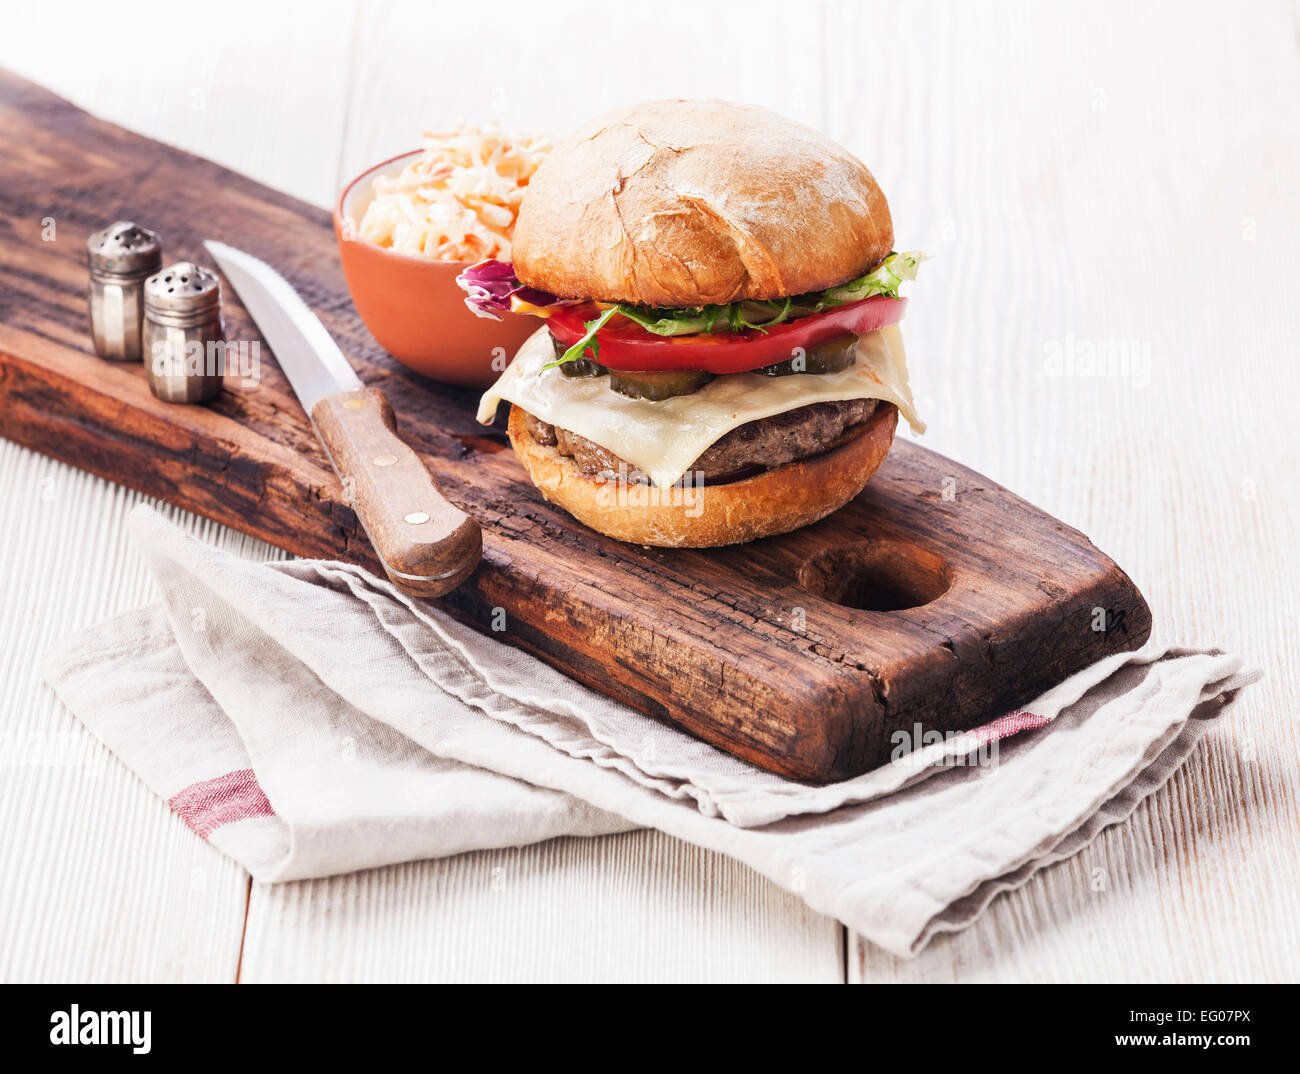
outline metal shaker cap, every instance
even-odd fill
[[[130,277],[142,277],[158,270],[162,263],[162,251],[160,238],[154,231],[127,221],[117,221],[108,227],[91,235],[87,241],[88,264],[92,272],[103,275]]]
[[[220,312],[220,284],[216,275],[207,269],[191,262],[182,262],[169,266],[149,277],[144,284],[145,315],[163,321],[178,323],[207,319]]]

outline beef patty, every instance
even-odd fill
[[[695,473],[697,481],[721,483],[822,453],[853,428],[872,415],[877,401],[859,399],[816,403],[741,425],[723,436],[700,455],[688,470]],[[570,457],[582,472],[596,477],[613,478],[625,470],[628,480],[645,483],[649,476],[610,451],[577,434],[526,414],[526,426],[531,436],[542,445],[555,448],[562,455]]]

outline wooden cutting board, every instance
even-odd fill
[[[142,367],[109,364],[94,357],[87,331],[85,238],[114,219],[131,218],[163,233],[167,258],[207,262],[200,240],[211,236],[238,245],[280,269],[314,308],[367,383],[383,388],[398,414],[401,434],[424,458],[450,499],[483,522],[485,551],[481,569],[441,606],[483,629],[504,625],[493,637],[523,648],[596,689],[773,771],[816,783],[853,776],[889,757],[897,730],[957,731],[1022,705],[1052,684],[1111,652],[1138,647],[1150,634],[1150,609],[1126,575],[1079,533],[970,470],[902,439],[861,497],[829,519],[795,534],[730,549],[695,551],[643,549],[604,539],[542,501],[508,448],[500,426],[487,430],[472,419],[477,393],[440,386],[402,368],[374,343],[356,316],[344,284],[328,214],[204,160],[95,119],[39,87],[0,72],[0,433],[17,442],[303,555],[376,563],[300,406],[272,360],[264,360],[260,385],[229,387],[210,407],[167,405],[149,394]],[[229,288],[224,306],[231,339],[259,337]]]

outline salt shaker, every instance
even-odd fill
[[[143,284],[146,278],[158,271],[162,263],[161,243],[157,233],[128,221],[119,221],[89,237],[87,244],[87,256],[90,273],[89,298],[91,334],[96,352],[101,358],[116,361],[140,361],[142,357],[143,299]]]
[[[220,283],[214,273],[192,262],[182,262],[163,269],[147,279],[144,285],[144,353],[150,387],[157,397],[167,402],[192,403],[208,401],[221,391],[225,362],[224,332],[221,317]]]

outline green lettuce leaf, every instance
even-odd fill
[[[918,251],[902,253],[891,253],[882,263],[869,273],[855,280],[823,292],[819,309],[845,304],[880,295],[898,298],[898,289],[904,281],[915,280],[920,263],[925,260],[926,255]]]

